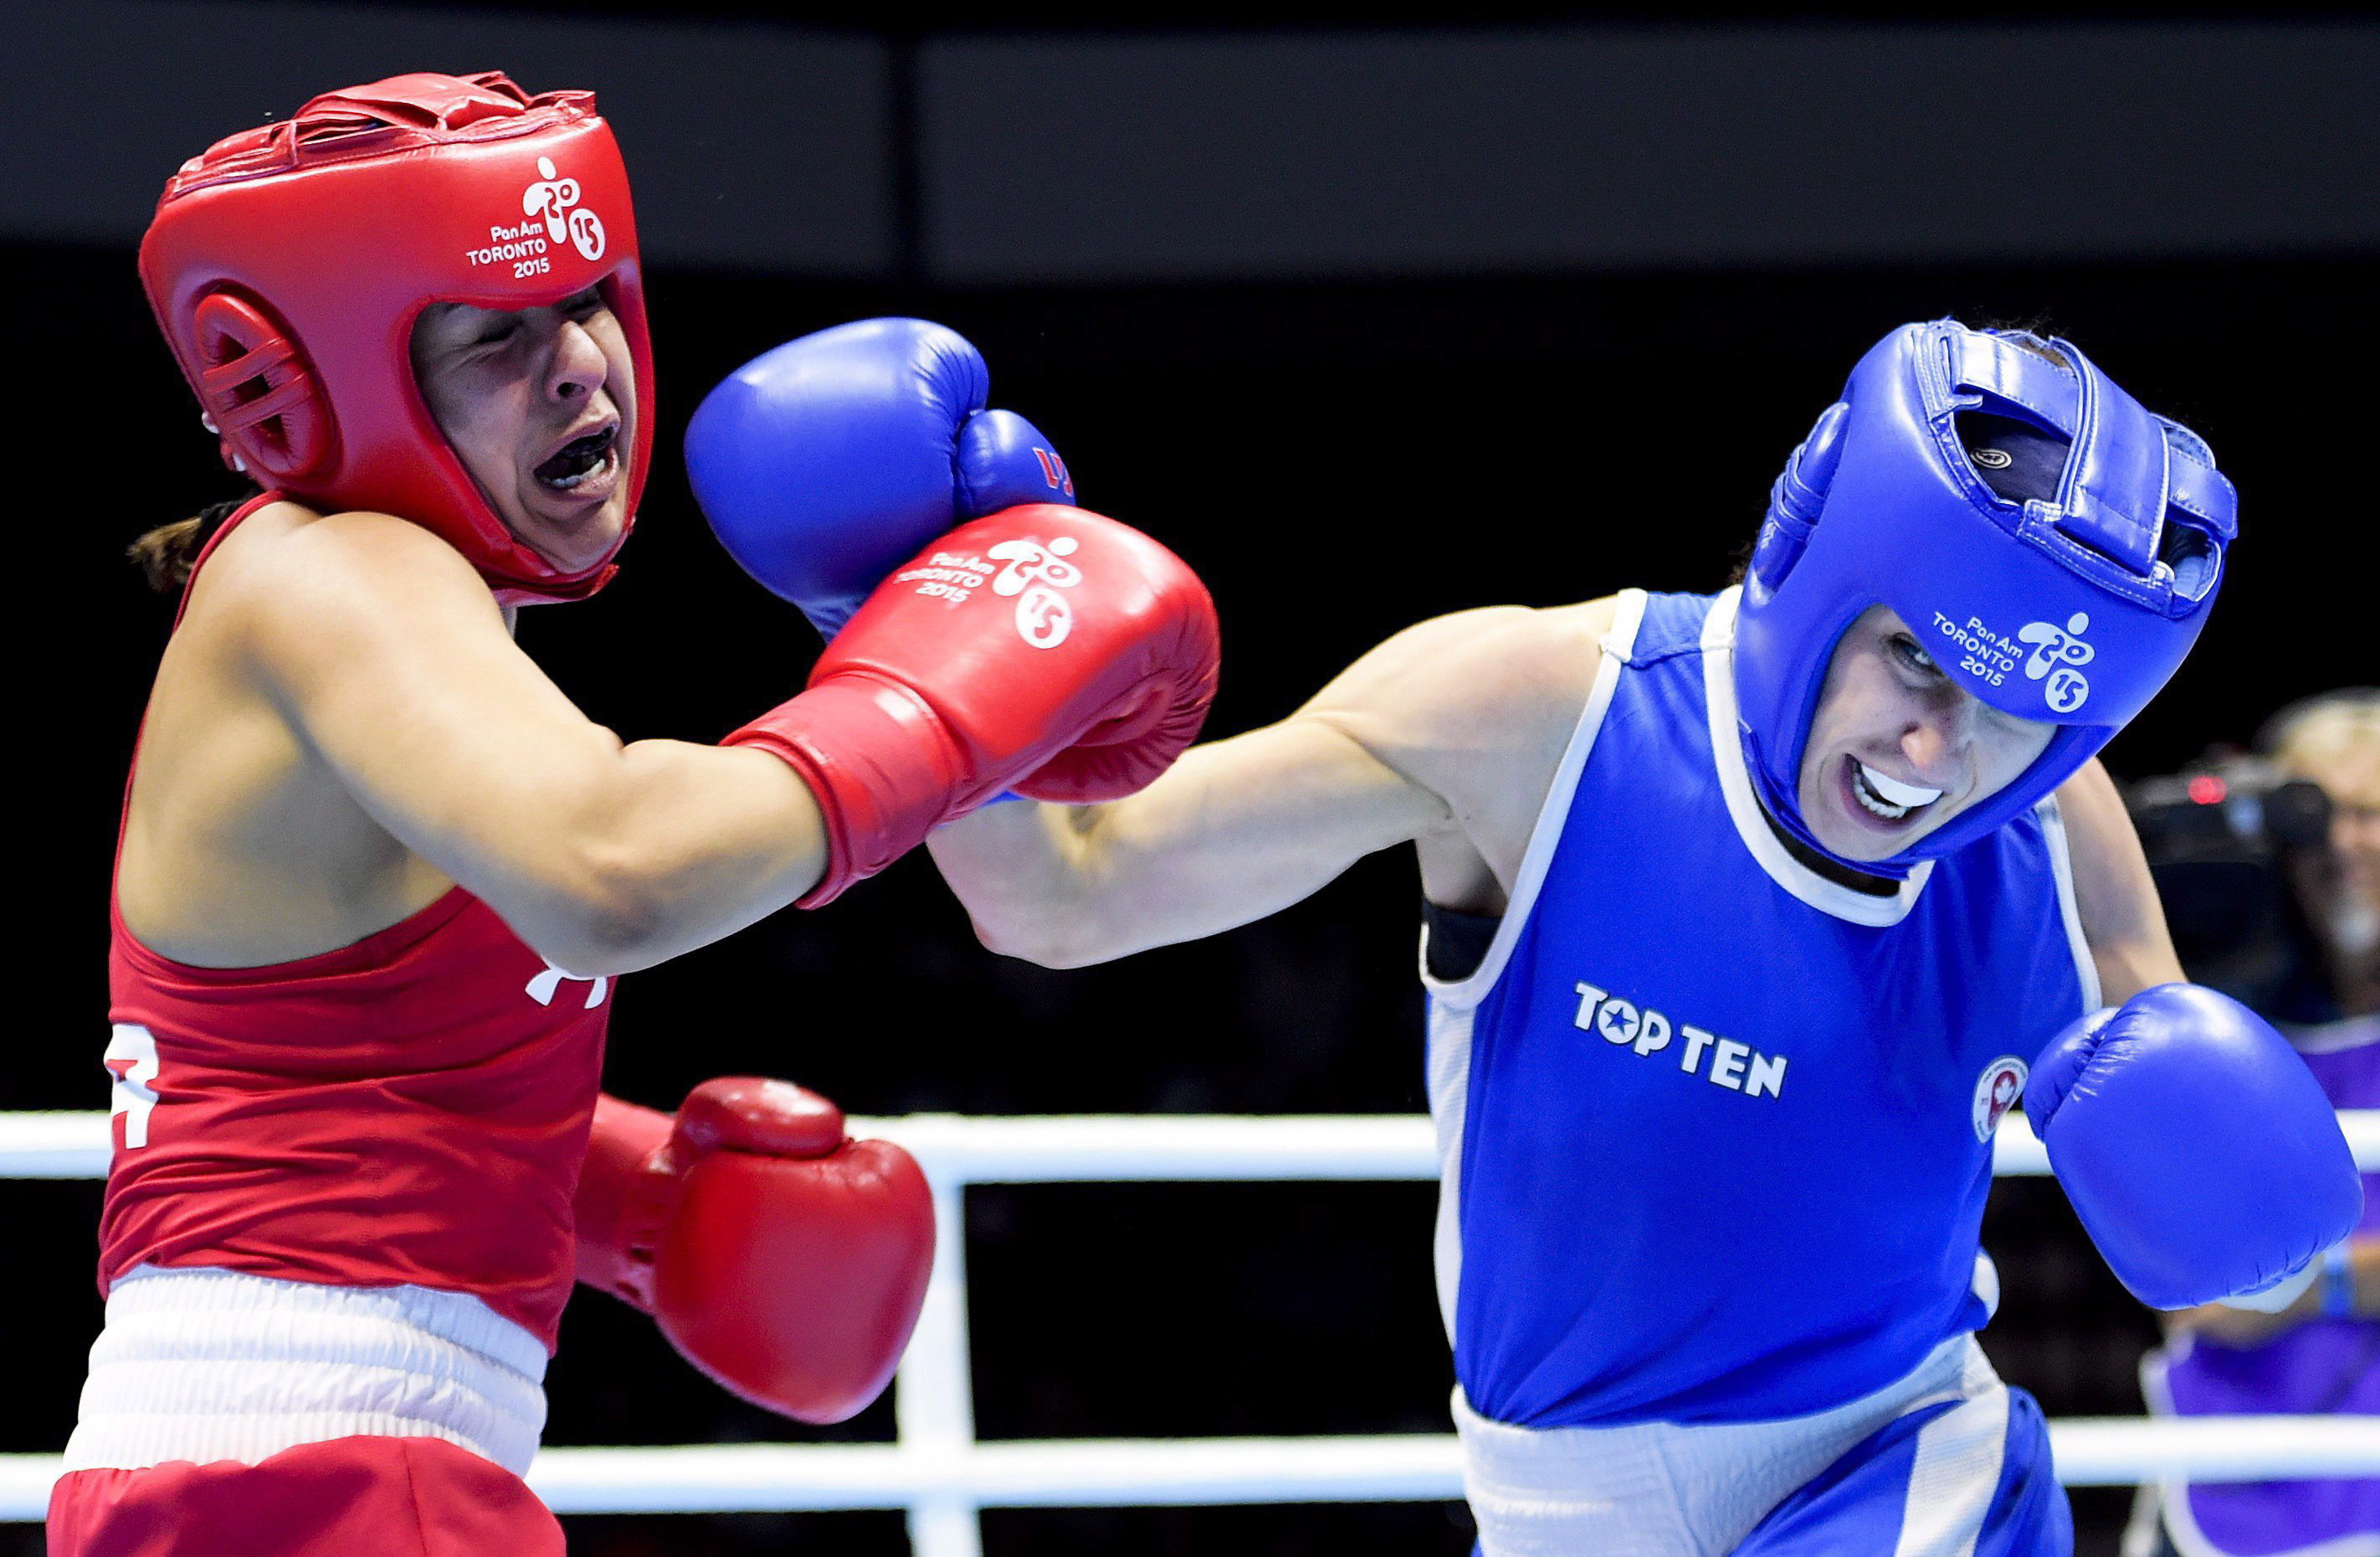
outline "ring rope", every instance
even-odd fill
[[[926,1499],[955,1498],[974,1507],[1136,1507],[1311,1502],[1450,1501],[1463,1496],[1459,1440],[1448,1433],[1345,1437],[990,1441],[955,1450],[873,1444],[764,1444],[543,1450],[529,1469],[528,1482],[556,1514],[765,1513],[903,1509]],[[2065,1418],[2049,1423],[2054,1466],[2065,1486],[2119,1486],[2156,1480],[2239,1481],[2380,1475],[2380,1418],[2313,1416],[2294,1417]],[[39,1521],[61,1461],[57,1454],[0,1455],[0,1521]]]
[[[916,1155],[938,1182],[1015,1184],[1081,1182],[1367,1182],[1436,1179],[1439,1170],[1430,1123],[1424,1115],[1039,1115],[978,1116],[925,1113],[897,1117],[849,1119],[852,1134],[894,1140]],[[108,1113],[80,1111],[0,1113],[0,1178],[63,1179],[104,1177],[109,1152]],[[1994,1140],[1996,1176],[2046,1176],[2050,1171],[2046,1152],[2021,1113],[2006,1116]],[[2337,1114],[2361,1172],[2380,1174],[2380,1110],[2350,1110]]]
[[[903,1441],[893,1444],[773,1444],[555,1449],[540,1454],[528,1483],[558,1514],[774,1512],[910,1508],[920,1551],[975,1551],[971,1514],[981,1507],[1175,1506],[1228,1503],[1449,1500],[1462,1497],[1461,1448],[1452,1435],[976,1442],[965,1399],[964,1274],[958,1249],[939,1250],[928,1316],[901,1373]],[[973,1183],[1427,1181],[1439,1173],[1429,1120],[1423,1116],[923,1115],[850,1121],[853,1133],[899,1141],[921,1160],[947,1219],[965,1186]],[[2157,1480],[2233,1481],[2380,1475],[2380,1417],[2346,1416],[2064,1419],[2048,1424],[2058,1478],[2069,1486],[2127,1485]],[[110,1150],[109,1114],[96,1112],[0,1113],[0,1178],[86,1179],[104,1176]],[[40,1520],[62,1460],[56,1454],[0,1455],[0,1521]],[[2050,1172],[2045,1150],[2020,1115],[2009,1116],[1995,1140],[1995,1174],[2034,1177]],[[2362,1170],[2380,1172],[2380,1111],[2343,1111],[2338,1117]]]

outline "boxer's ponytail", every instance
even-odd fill
[[[140,567],[151,588],[159,593],[173,594],[187,585],[200,554],[225,521],[256,495],[252,493],[207,505],[192,517],[159,526],[143,533],[128,547],[127,555]]]

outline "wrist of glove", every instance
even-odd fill
[[[801,908],[821,907],[859,881],[875,875],[991,790],[971,772],[957,740],[925,697],[897,682],[857,675],[815,680],[809,689],[726,736],[722,744],[763,748],[795,770],[817,801],[825,835],[827,861],[820,881],[795,902]]]
[[[840,1111],[821,1097],[781,1081],[731,1077],[697,1087],[674,1116],[601,1098],[575,1205],[580,1276],[651,1316],[682,1356],[725,1388],[752,1403],[808,1423],[841,1421],[867,1405],[889,1381],[922,1304],[935,1237],[930,1192],[915,1161],[891,1142],[849,1140]]]
[[[674,1120],[670,1114],[626,1102],[606,1094],[599,1095],[590,1138],[574,1201],[577,1282],[605,1292],[642,1312],[650,1314],[652,1255],[682,1184],[666,1153]]]
[[[2260,1291],[2228,1296],[2219,1300],[2224,1307],[2241,1311],[2277,1316],[2293,1308],[2323,1273],[2318,1260],[2307,1264],[2294,1274],[2284,1277],[2273,1284]]]
[[[2196,985],[2168,983],[2073,1025],[2036,1059],[2025,1094],[2025,1110],[2078,1216],[2115,1273],[2138,1298],[2160,1310],[2275,1295],[2350,1231],[2362,1211],[2362,1187],[2335,1113],[2302,1060],[2269,1025],[2230,998]]]

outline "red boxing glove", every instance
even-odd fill
[[[910,1154],[890,1142],[850,1140],[840,1111],[825,1099],[784,1081],[729,1077],[702,1083],[674,1116],[601,1096],[575,1204],[578,1278],[651,1315],[680,1353],[709,1377],[747,1401],[808,1423],[840,1422],[866,1407],[889,1383],[918,1315],[930,1270],[935,1233],[930,1190]]]
[[[1155,541],[1104,517],[1074,507],[1027,504],[955,529],[880,586],[825,651],[804,693],[729,736],[726,744],[757,744],[795,767],[814,793],[825,821],[831,858],[824,876],[799,906],[819,906],[920,843],[929,832],[1008,787],[1037,798],[1081,803],[1119,798],[1148,784],[1193,741],[1214,694],[1220,636],[1211,599],[1194,573]]]

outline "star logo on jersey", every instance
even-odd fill
[[[1645,1028],[1647,1016],[1625,999],[1614,996],[1603,1001],[1596,1014],[1596,1028],[1608,1043],[1633,1044]],[[1654,1032],[1659,1036],[1655,1047],[1666,1041],[1669,1032],[1669,1022],[1660,1013],[1653,1011],[1650,1015]]]
[[[2021,1097],[2030,1072],[2025,1062],[2014,1055],[2004,1055],[1991,1062],[1978,1078],[1972,1101],[1971,1121],[1978,1141],[1989,1144],[2003,1117]]]

